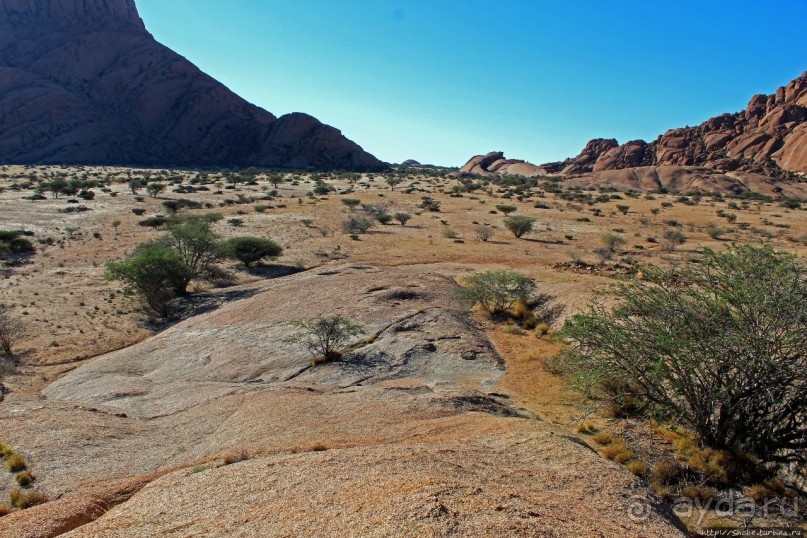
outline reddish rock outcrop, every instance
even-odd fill
[[[507,160],[500,152],[474,157],[461,169],[461,173],[480,174],[514,174],[530,176],[553,174],[572,176],[643,167],[676,167],[679,173],[690,177],[691,181],[680,181],[680,176],[676,183],[697,185],[701,183],[702,167],[717,172],[733,172],[781,178],[799,174],[807,174],[807,72],[770,95],[754,95],[744,111],[732,114],[724,114],[710,119],[699,126],[671,129],[650,143],[638,139],[619,146],[615,139],[592,139],[577,157],[558,162],[535,165],[523,161]]]
[[[779,176],[789,173],[807,173],[807,140],[803,134],[807,121],[807,72],[772,95],[754,95],[745,110],[734,114],[725,114],[712,118],[698,126],[675,129],[666,132],[642,151],[639,147],[643,142],[630,142],[600,157],[589,171],[610,170],[649,165],[702,166],[722,171],[743,171]],[[629,155],[633,158],[622,158]]]
[[[618,143],[616,139],[594,139],[589,141],[581,153],[575,158],[563,163],[567,165],[562,169],[561,173],[568,175],[590,172],[594,165],[602,155],[618,147]]]
[[[0,163],[59,163],[72,164],[265,166],[369,169],[383,167],[382,163],[336,130],[305,114],[293,114],[279,118],[247,102],[182,57],[157,42],[146,30],[133,0],[0,0]]]
[[[548,173],[547,169],[526,162],[522,160],[506,159],[502,152],[492,152],[485,155],[480,155],[473,157],[459,170],[458,174],[484,175],[518,175],[528,177],[532,177],[544,175]]]

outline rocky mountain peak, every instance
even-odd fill
[[[126,24],[145,31],[144,24],[140,17],[134,0],[0,0],[0,26],[7,24],[14,26],[33,20],[41,22],[47,22],[50,27],[81,26],[89,28],[113,24]]]

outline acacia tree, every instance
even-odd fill
[[[312,355],[314,364],[334,359],[340,356],[339,348],[348,343],[350,339],[361,334],[365,331],[363,327],[340,315],[320,317],[298,320],[291,323],[298,331],[284,339],[285,342],[295,345],[307,351]]]
[[[126,287],[140,296],[148,306],[165,319],[170,313],[171,300],[180,294],[184,294],[188,283],[193,277],[193,272],[189,266],[185,264],[176,251],[172,250],[159,242],[152,242],[140,246],[132,257],[120,262],[112,262],[106,265],[105,277],[109,280],[116,280],[124,283]]]
[[[400,177],[391,176],[386,178],[386,183],[390,186],[391,190],[393,190],[394,191],[396,186],[403,182],[403,181]]]
[[[471,275],[463,278],[463,285],[457,291],[460,300],[469,306],[478,304],[490,314],[500,313],[510,308],[518,301],[528,303],[535,287],[534,281],[528,277],[517,272],[505,270],[496,270]]]
[[[738,246],[719,252],[705,250],[702,262],[680,271],[649,272],[645,280],[622,283],[614,290],[621,303],[612,310],[599,303],[568,321],[561,334],[569,340],[570,348],[558,359],[559,365],[581,388],[615,400],[630,398],[639,403],[640,410],[658,418],[672,421],[692,429],[708,446],[753,454],[765,461],[807,461],[807,272],[791,255],[756,246]]]
[[[524,216],[512,216],[504,219],[504,224],[507,229],[512,232],[516,238],[520,238],[524,235],[533,231],[533,227],[536,220],[535,218]]]
[[[220,255],[227,258],[236,259],[240,261],[248,268],[253,264],[267,258],[275,258],[281,254],[283,249],[277,243],[265,238],[245,236],[247,237],[234,237],[229,239],[219,246]]]
[[[190,268],[193,277],[200,275],[214,258],[218,247],[218,237],[212,230],[213,218],[188,218],[176,224],[169,225],[167,236],[160,241],[167,246],[177,252],[183,263]],[[190,277],[186,284],[190,282]]]

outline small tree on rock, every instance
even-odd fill
[[[340,349],[353,338],[365,332],[363,327],[340,315],[304,319],[291,322],[298,331],[284,339],[284,342],[300,347],[311,354],[313,365],[335,359],[341,356]]]

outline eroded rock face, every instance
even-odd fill
[[[575,158],[570,161],[562,170],[562,174],[575,174],[589,172],[594,165],[603,154],[617,147],[618,143],[616,139],[595,139],[589,141],[581,153]]]
[[[459,174],[488,175],[496,174],[509,175],[519,175],[528,177],[532,177],[544,175],[548,173],[547,169],[526,162],[522,160],[506,159],[503,152],[491,152],[485,155],[479,155],[472,158],[459,170]]]
[[[578,175],[643,167],[679,167],[706,168],[720,172],[735,172],[780,177],[796,174],[807,174],[807,71],[786,86],[780,88],[772,95],[755,95],[751,99],[745,111],[732,114],[724,114],[710,119],[699,126],[671,129],[651,143],[636,139],[620,146],[615,139],[594,139],[589,142],[578,156],[564,161],[535,165],[522,161],[508,160],[499,152],[473,157],[459,172],[481,175],[489,174],[518,175],[532,176],[553,174]]]
[[[338,131],[305,114],[290,114],[279,119],[267,111],[248,103],[182,57],[155,41],[145,28],[133,0],[0,0],[0,162],[49,164],[176,165],[266,166],[371,169],[384,165]]]
[[[259,282],[249,297],[185,321],[137,345],[95,359],[48,386],[42,398],[19,398],[0,404],[0,430],[6,440],[33,462],[38,488],[55,501],[0,518],[0,536],[51,537],[73,530],[72,536],[163,536],[181,527],[186,535],[231,536],[235,528],[244,536],[351,535],[462,536],[639,535],[680,537],[679,523],[636,477],[555,429],[498,391],[505,364],[483,331],[456,302],[454,272],[434,265],[391,267],[334,264],[280,279]],[[339,359],[312,368],[308,354],[283,341],[293,330],[288,320],[320,315],[324,312],[339,313],[367,327]],[[646,521],[629,521],[629,502],[643,499],[651,507]],[[222,466],[223,456],[245,452],[253,459]],[[3,472],[9,480],[0,480],[0,497],[7,498],[14,476]],[[154,496],[160,490],[172,497],[169,502]],[[584,498],[588,510],[572,509]]]
[[[744,111],[733,114],[725,114],[712,118],[698,126],[670,130],[646,146],[644,154],[640,152],[636,142],[630,142],[600,157],[589,171],[612,170],[647,165],[702,166],[722,171],[738,171],[759,173],[774,176],[780,175],[784,172],[807,173],[807,140],[803,134],[807,121],[807,72],[772,95],[754,95]],[[615,158],[629,154],[635,158]],[[638,158],[642,164],[635,164]]]

